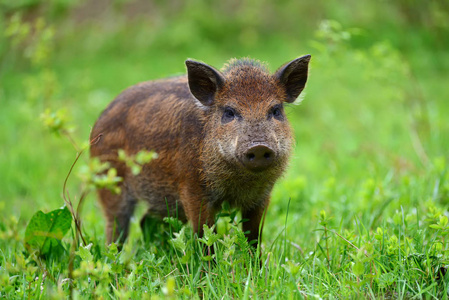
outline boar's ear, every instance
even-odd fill
[[[208,106],[212,105],[214,101],[215,95],[219,88],[223,86],[224,82],[224,78],[219,71],[210,66],[206,64],[191,60],[186,60],[186,64],[188,73],[188,81],[190,90],[194,97],[200,101],[203,105]]]
[[[276,71],[275,76],[280,80],[281,84],[285,87],[287,96],[286,101],[290,103],[294,102],[304,88],[307,80],[308,74],[308,66],[311,56],[312,55],[306,55],[287,63],[281,67]]]

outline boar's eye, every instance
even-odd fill
[[[268,117],[269,118],[273,117],[278,120],[282,120],[284,119],[283,114],[283,108],[281,104],[277,104],[279,105],[275,105],[271,110]]]
[[[222,122],[223,124],[228,123],[234,120],[236,116],[236,113],[234,109],[230,107],[226,107],[224,110],[224,112],[222,118]]]

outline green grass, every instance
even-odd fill
[[[352,18],[346,9],[318,1],[314,9],[301,4],[312,13],[321,7],[342,23],[319,28],[319,22],[311,17],[303,22],[304,30],[287,26],[294,24],[290,5],[274,6],[277,14],[286,18],[286,25],[276,19],[263,24],[248,16],[250,11],[240,11],[233,24],[228,14],[218,14],[212,23],[206,14],[190,8],[168,15],[167,19],[128,21],[111,13],[98,24],[90,22],[76,26],[69,20],[48,20],[56,28],[54,37],[46,39],[38,33],[35,39],[15,46],[2,36],[0,52],[4,59],[0,67],[0,175],[0,298],[63,298],[72,294],[75,298],[293,298],[355,299],[366,298],[405,298],[448,299],[448,277],[447,210],[449,202],[449,138],[447,73],[449,55],[439,47],[430,33],[420,29],[408,38],[404,33],[413,31],[413,27],[395,20],[397,12],[391,9],[385,23],[376,24],[380,17],[368,14]],[[185,72],[184,59],[191,57],[219,67],[232,57],[248,56],[268,62],[272,70],[287,61],[306,53],[312,54],[311,69],[304,99],[300,105],[290,105],[286,110],[296,136],[296,145],[287,174],[276,184],[265,222],[261,262],[251,258],[237,220],[222,219],[218,225],[218,240],[214,243],[216,262],[209,261],[202,242],[194,239],[188,225],[182,235],[174,237],[168,224],[157,224],[148,241],[141,232],[138,221],[145,211],[144,203],[138,207],[129,238],[122,251],[105,246],[104,222],[93,192],[85,200],[81,215],[83,234],[91,248],[77,247],[74,225],[62,242],[63,251],[41,257],[28,251],[24,244],[26,226],[36,211],[50,212],[64,205],[61,189],[77,152],[63,134],[54,134],[45,127],[40,116],[48,108],[52,111],[66,109],[67,122],[63,128],[74,127],[72,135],[79,145],[86,142],[91,128],[99,114],[120,91],[135,83]],[[68,182],[68,190],[73,203],[78,203],[83,185],[77,175],[81,166],[89,163],[85,153]],[[44,61],[32,63],[42,53]],[[347,29],[361,26],[361,31]]]

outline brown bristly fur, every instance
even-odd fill
[[[261,63],[250,59],[231,60],[222,73],[202,63],[186,61],[189,75],[137,84],[121,93],[100,116],[91,133],[92,137],[102,136],[91,148],[91,156],[98,157],[103,161],[109,161],[123,179],[120,194],[116,195],[107,190],[99,190],[98,194],[107,220],[106,234],[108,242],[126,238],[130,219],[138,199],[149,203],[149,214],[163,217],[168,215],[177,217],[183,221],[190,221],[195,232],[201,235],[203,224],[213,225],[215,215],[225,200],[232,206],[241,209],[243,218],[250,220],[243,224],[244,231],[249,231],[248,240],[257,240],[260,235],[259,229],[274,184],[285,170],[293,141],[291,129],[283,111],[283,103],[293,101],[302,90],[307,78],[307,67],[310,56],[304,56],[284,65],[272,76]],[[134,176],[124,164],[116,159],[118,149],[124,149],[129,156],[143,150],[153,150],[158,154],[158,158],[145,165],[139,175]],[[273,152],[269,165],[262,162],[263,168],[256,169],[247,164],[245,157],[251,148],[260,145]],[[229,107],[234,113],[229,118]]]

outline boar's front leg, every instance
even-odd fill
[[[191,220],[194,232],[198,235],[199,238],[203,237],[203,225],[205,224],[209,227],[213,226],[215,222],[214,218],[215,216],[215,210],[211,209],[205,199],[199,199],[194,203],[190,203],[187,209],[191,209],[188,213],[189,215],[189,219]]]
[[[198,193],[196,190],[191,187],[186,187],[188,188],[184,188],[180,194],[182,204],[186,215],[188,220],[192,223],[193,230],[199,237],[203,237],[203,225],[205,224],[209,227],[214,226],[214,219],[216,211],[209,203],[206,197],[204,197],[202,193]]]
[[[266,210],[268,206],[269,202],[269,196],[262,204],[257,206],[250,209],[242,210],[242,219],[246,220],[242,226],[243,231],[244,231],[248,241],[255,249],[257,249],[258,243],[262,241],[262,232],[265,218]]]

